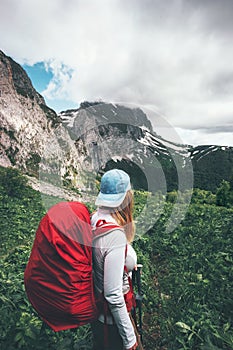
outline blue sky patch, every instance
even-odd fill
[[[31,65],[24,64],[23,67],[26,72],[31,80],[33,86],[36,90],[38,92],[43,95],[43,92],[47,87],[49,83],[52,79],[53,78],[53,74],[51,70],[46,69],[45,66],[44,62],[39,62],[31,66]],[[77,104],[71,101],[62,99],[49,99],[44,96],[47,105],[51,108],[58,112],[69,109],[78,108]]]
[[[66,100],[52,99],[52,100],[45,97],[45,101],[48,107],[52,108],[54,110],[58,113],[62,111],[63,111],[70,109],[77,109],[79,108],[78,104],[75,103],[71,101]]]
[[[45,68],[44,62],[38,62],[32,66],[28,65],[23,65],[23,67],[27,73],[32,82],[33,85],[36,90],[40,93],[45,90],[50,81],[53,77],[53,76],[52,72],[48,70],[48,72]]]

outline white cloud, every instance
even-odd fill
[[[42,92],[42,95],[46,98],[50,100],[61,98],[67,100],[69,100],[70,93],[69,89],[70,83],[72,79],[72,76],[74,72],[72,69],[65,65],[63,63],[56,60],[51,60],[46,62],[46,69],[52,72],[53,76],[52,80],[49,83],[45,91]]]
[[[190,130],[186,129],[176,128],[176,131],[180,138],[183,142],[185,144],[196,146],[201,145],[210,145],[229,146],[233,146],[232,133],[231,134],[226,132],[217,132],[207,133],[202,130]]]
[[[228,124],[232,122],[233,64],[233,49],[231,43],[231,26],[225,23],[232,18],[226,14],[233,9],[225,10],[222,23],[219,19],[219,8],[216,1],[203,3],[196,1],[172,0],[168,4],[162,0],[148,1],[98,0],[75,1],[53,0],[49,1],[43,0],[2,0],[1,4],[0,25],[2,49],[20,63],[35,63],[44,60],[55,75],[44,93],[47,98],[65,99],[78,103],[84,100],[94,100],[99,99],[111,101],[131,102],[143,105],[150,105],[168,119],[170,123],[184,131],[196,143],[199,136],[200,143],[205,140],[199,129]],[[214,132],[213,136],[218,142],[218,135]],[[220,25],[224,22],[224,31]],[[227,91],[224,87],[227,80]],[[223,86],[221,91],[216,87]]]

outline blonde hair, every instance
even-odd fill
[[[120,226],[123,226],[126,236],[128,242],[132,242],[134,238],[135,234],[135,226],[133,218],[133,205],[134,207],[133,192],[130,190],[128,190],[124,199],[120,206],[116,208],[112,208],[111,213],[112,216],[117,222]]]

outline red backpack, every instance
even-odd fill
[[[62,202],[53,206],[42,219],[37,230],[35,239],[24,276],[25,287],[28,298],[34,308],[45,322],[55,331],[64,330],[77,327],[93,321],[97,316],[97,311],[94,294],[92,271],[92,234],[89,211],[84,204],[77,202]]]
[[[47,325],[48,324],[54,331],[64,330],[77,327],[94,321],[98,316],[97,302],[94,295],[92,263],[92,244],[93,236],[100,235],[119,226],[113,224],[99,225],[99,228],[93,233],[91,227],[90,218],[90,214],[86,206],[79,202],[62,202],[53,206],[42,219],[37,230],[31,253],[24,275],[24,280],[26,292],[29,300],[34,308]],[[130,312],[133,293],[132,290],[125,297],[127,307]]]

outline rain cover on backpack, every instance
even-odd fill
[[[85,205],[78,202],[61,202],[52,207],[42,219],[37,230],[35,239],[27,266],[24,275],[24,281],[27,295],[30,302],[41,317],[54,331],[58,331],[77,327],[92,321],[97,318],[97,312],[94,295],[92,271],[92,233],[90,221],[90,215]]]

